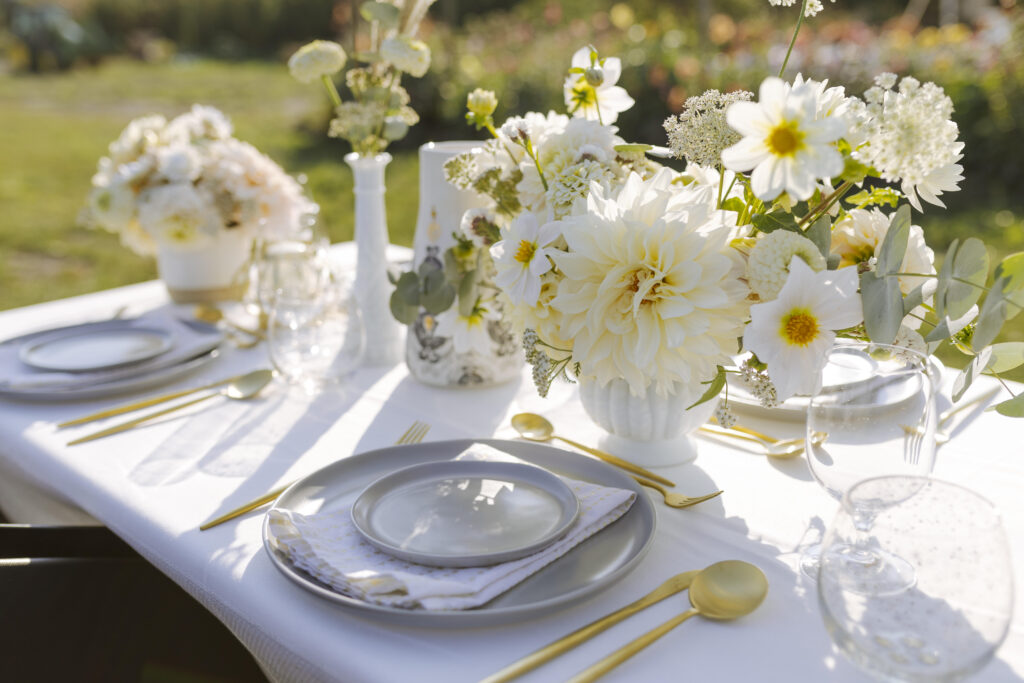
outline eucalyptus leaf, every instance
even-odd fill
[[[831,218],[827,215],[822,215],[804,232],[804,236],[811,240],[817,247],[823,256],[827,259],[830,255],[831,239]]]
[[[976,351],[985,347],[992,343],[999,334],[1004,324],[1009,317],[1008,305],[1004,299],[1001,286],[993,286],[983,302],[971,340],[972,346]]]
[[[443,282],[442,286],[428,293],[421,295],[421,304],[427,311],[433,315],[437,315],[449,309],[455,301],[456,291],[454,287],[447,282]]]
[[[1019,252],[1005,257],[997,266],[994,273],[994,280],[1008,279],[1008,281],[1003,290],[1008,293],[1024,290],[1024,252]]]
[[[723,366],[719,365],[715,376],[707,382],[702,382],[702,384],[709,384],[708,388],[702,396],[694,403],[687,408],[687,410],[691,409],[696,406],[711,400],[720,394],[726,383],[726,372]]]
[[[948,317],[942,317],[934,327],[925,337],[925,341],[930,344],[934,343],[936,345],[947,339],[952,335],[951,328],[951,322]]]
[[[886,275],[899,272],[905,257],[910,231],[910,208],[907,204],[897,210],[891,222],[879,251],[876,269],[879,273]]]
[[[837,270],[841,261],[841,254],[829,254],[826,259],[827,270]]]
[[[477,272],[475,269],[466,273],[459,284],[457,296],[459,312],[464,317],[472,315],[479,298],[479,290]]]
[[[752,223],[757,230],[767,233],[780,229],[784,229],[796,232],[800,232],[795,219],[791,213],[784,211],[778,210],[763,214],[754,214],[751,218]]]
[[[412,306],[418,307],[419,303],[420,286],[419,279],[414,272],[411,271],[402,273],[397,282],[394,294],[408,304]]]
[[[903,303],[905,315],[910,313],[914,309],[924,303],[925,297],[925,283],[917,287],[905,296]]]
[[[962,396],[971,385],[976,377],[980,375],[988,364],[992,354],[991,348],[986,348],[972,359],[973,360],[957,375],[952,388],[952,397],[953,402],[959,401]]]
[[[946,307],[945,302],[946,296],[946,292],[951,282],[953,264],[956,252],[959,250],[960,244],[959,239],[954,239],[947,249],[945,258],[937,274],[936,283],[936,288],[934,299],[936,313],[940,318],[946,315]]]
[[[362,18],[369,22],[377,21],[384,30],[397,28],[400,16],[400,10],[397,6],[383,2],[369,1],[371,2],[364,2],[360,7],[360,14]]]
[[[429,295],[436,292],[448,284],[444,272],[440,269],[434,269],[421,276],[421,295]]]
[[[1024,391],[1013,398],[1002,402],[994,406],[995,410],[1002,415],[1009,417],[1024,417]]]
[[[947,288],[944,302],[946,315],[953,319],[961,317],[977,302],[981,295],[988,274],[989,264],[988,254],[984,244],[980,239],[970,237],[961,244],[953,258],[952,279]]]
[[[1024,364],[1024,342],[1005,342],[991,345],[991,357],[987,366],[986,371],[998,374],[1012,370]]]
[[[410,305],[403,297],[400,290],[396,289],[392,294],[389,302],[391,312],[395,319],[406,325],[410,325],[414,323],[418,315],[419,309],[419,305]]]
[[[439,272],[443,269],[432,259],[425,259],[420,265],[418,271],[420,277],[424,278],[435,272]]]
[[[877,343],[888,344],[895,340],[904,316],[904,307],[898,279],[894,277],[881,276],[872,270],[861,273],[860,282],[865,329],[870,339]]]

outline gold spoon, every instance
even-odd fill
[[[720,490],[713,493],[697,497],[690,497],[674,492],[668,491],[657,483],[643,479],[639,477],[634,477],[635,480],[642,485],[653,489],[661,493],[667,506],[675,508],[687,508],[716,497],[724,492]]]
[[[768,582],[762,571],[754,565],[742,561],[728,560],[711,565],[700,572],[692,581],[688,595],[693,608],[669,620],[623,647],[570,679],[570,683],[582,683],[594,681],[634,655],[692,616],[699,614],[713,620],[732,620],[746,615],[755,610],[763,601],[768,591]]]
[[[206,304],[200,304],[195,307],[194,312],[196,318],[200,321],[208,324],[215,325],[222,321],[231,328],[258,339],[263,339],[264,335],[260,331],[240,325],[228,319],[219,308]]]
[[[542,416],[534,413],[518,413],[511,418],[511,423],[514,429],[525,439],[538,442],[546,442],[553,439],[557,439],[586,452],[604,461],[622,468],[633,473],[671,487],[676,486],[673,482],[636,465],[613,455],[554,434],[554,428],[551,422]]]
[[[121,432],[153,419],[218,396],[225,396],[230,399],[237,400],[246,400],[255,396],[273,379],[274,373],[270,370],[259,370],[240,377],[229,383],[223,388],[195,399],[143,415],[134,419],[68,442],[68,446],[86,442]]]

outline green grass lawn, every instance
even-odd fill
[[[130,119],[152,112],[172,117],[198,102],[217,106],[233,119],[237,136],[267,153],[292,174],[305,175],[311,195],[321,206],[322,223],[334,241],[352,238],[352,175],[342,159],[347,146],[325,136],[324,97],[320,89],[294,82],[284,65],[264,62],[234,63],[199,60],[154,64],[115,59],[95,68],[48,76],[0,76],[0,310],[155,278],[153,259],[139,257],[119,245],[116,236],[80,227],[75,221],[83,205],[97,161]],[[1000,206],[948,212],[935,208],[919,218],[930,244],[940,252],[956,236],[981,235],[992,249],[993,258],[1024,249],[1024,216]],[[391,241],[410,245],[418,206],[418,176],[415,150],[396,152],[387,173],[387,206]],[[1024,316],[1017,318],[1002,338],[1024,341]],[[939,355],[950,365],[962,366],[965,356],[950,350]],[[462,127],[452,137],[466,135]],[[1024,380],[1024,371],[1011,376]]]
[[[216,106],[232,118],[238,136],[268,154],[293,175],[305,174],[311,195],[322,206],[322,223],[333,240],[352,239],[351,172],[342,160],[347,148],[314,128],[322,127],[325,103],[322,90],[294,82],[283,64],[196,61],[154,65],[124,60],[108,62],[97,68],[44,76],[0,76],[0,243],[0,310],[155,278],[155,263],[120,247],[115,236],[76,225],[98,160],[130,119],[153,112],[173,117],[197,102]],[[419,196],[415,152],[398,152],[387,173],[389,226],[392,242],[411,244]]]

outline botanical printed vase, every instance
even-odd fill
[[[687,411],[687,406],[692,405],[701,392],[688,392],[683,388],[666,396],[659,395],[651,385],[641,397],[634,396],[625,380],[615,379],[602,387],[594,377],[580,376],[579,391],[582,404],[589,417],[608,433],[600,441],[601,448],[641,466],[652,467],[680,464],[692,461],[697,455],[696,445],[689,435],[709,419],[717,407],[717,400],[707,401]]]
[[[368,365],[392,365],[401,361],[404,343],[405,328],[393,318],[389,308],[389,300],[393,287],[387,277],[386,251],[389,241],[386,219],[384,196],[385,191],[384,172],[392,157],[386,153],[367,158],[351,152],[344,159],[353,170],[355,203],[355,240],[357,248],[357,267],[352,291],[362,313],[366,336],[364,363]]]
[[[172,300],[180,304],[211,303],[240,300],[247,289],[252,240],[240,231],[224,230],[215,239],[200,246],[177,247],[163,244],[159,245],[156,254],[159,276],[164,283]]]
[[[422,309],[410,327],[406,345],[406,359],[412,376],[426,384],[452,387],[493,385],[520,377],[524,361],[520,346],[509,324],[501,318],[500,302],[492,300],[487,305],[493,317],[480,321],[479,334],[457,336],[456,306],[436,316]],[[434,261],[439,268],[444,266],[444,252],[456,243],[452,234],[459,231],[462,217],[466,210],[486,205],[486,200],[474,192],[456,188],[445,180],[444,164],[452,157],[479,147],[481,143],[472,141],[449,141],[422,145],[419,152],[420,184],[420,203],[414,243],[414,268],[418,270],[423,261]],[[498,290],[484,281],[482,289],[493,293]]]

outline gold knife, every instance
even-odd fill
[[[647,607],[688,588],[698,571],[688,571],[674,576],[650,593],[639,599],[575,631],[528,655],[480,681],[480,683],[500,683],[512,680],[530,671],[557,656],[562,654]]]
[[[211,389],[240,379],[250,373],[243,374],[223,379],[201,386],[165,394],[98,412],[58,424],[58,429],[82,424],[119,415],[155,405],[201,391]]]

